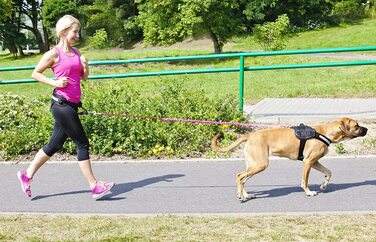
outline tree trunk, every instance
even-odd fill
[[[218,54],[222,52],[223,43],[220,43],[219,39],[218,41],[218,38],[209,27],[209,34],[211,39],[212,39],[214,46],[214,50],[216,54]]]
[[[49,35],[47,29],[43,24],[43,27],[44,41],[47,51],[51,48],[50,47]]]
[[[49,49],[49,41],[45,42],[46,38],[48,41],[48,35],[47,31],[43,34],[45,34],[45,39],[44,40],[43,37],[41,33],[38,28],[39,15],[38,6],[38,2],[35,0],[31,0],[33,1],[29,1],[25,4],[30,4],[31,8],[30,11],[22,11],[22,8],[20,8],[20,12],[24,14],[29,17],[30,21],[31,19],[32,26],[29,26],[22,24],[21,27],[30,31],[34,34],[36,41],[41,54],[42,53],[47,52]]]
[[[13,40],[10,44],[9,41],[6,47],[8,48],[8,49],[12,54],[15,60],[16,59],[18,58],[18,50],[16,45],[14,41]]]
[[[25,55],[21,46],[18,47],[18,52],[20,57],[24,57]]]

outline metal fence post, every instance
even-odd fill
[[[240,56],[240,60],[239,77],[239,109],[242,110],[243,110],[244,94],[244,55]]]

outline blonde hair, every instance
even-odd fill
[[[61,37],[61,35],[65,30],[70,28],[73,24],[78,24],[79,28],[80,27],[80,23],[79,20],[74,17],[70,15],[65,15],[59,19],[56,24],[56,33],[58,37]]]

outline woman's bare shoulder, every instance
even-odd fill
[[[56,49],[57,48],[53,48],[51,49],[44,54],[44,58],[45,57],[49,59],[54,59],[58,58],[58,53]]]

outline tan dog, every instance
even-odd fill
[[[236,175],[237,193],[238,198],[242,200],[251,199],[255,197],[249,196],[244,187],[245,182],[254,175],[266,169],[269,163],[269,155],[271,155],[288,158],[292,160],[298,160],[300,141],[295,134],[294,129],[290,128],[277,128],[273,129],[263,130],[243,135],[227,147],[222,148],[217,145],[217,141],[222,137],[222,133],[214,136],[211,142],[212,148],[219,152],[228,152],[240,145],[241,143],[246,142],[244,147],[246,170]],[[325,179],[320,187],[321,191],[325,190],[331,177],[331,171],[319,163],[319,159],[323,157],[328,151],[328,144],[316,138],[312,138],[307,140],[304,147],[303,156],[303,161],[304,165],[301,185],[307,196],[314,196],[318,193],[310,190],[308,186],[308,180],[311,167],[325,174]],[[347,139],[351,139],[356,137],[365,136],[367,132],[367,128],[359,126],[355,120],[348,118],[342,118],[342,119],[325,124],[314,126],[311,127],[319,134],[329,139],[333,144]]]

